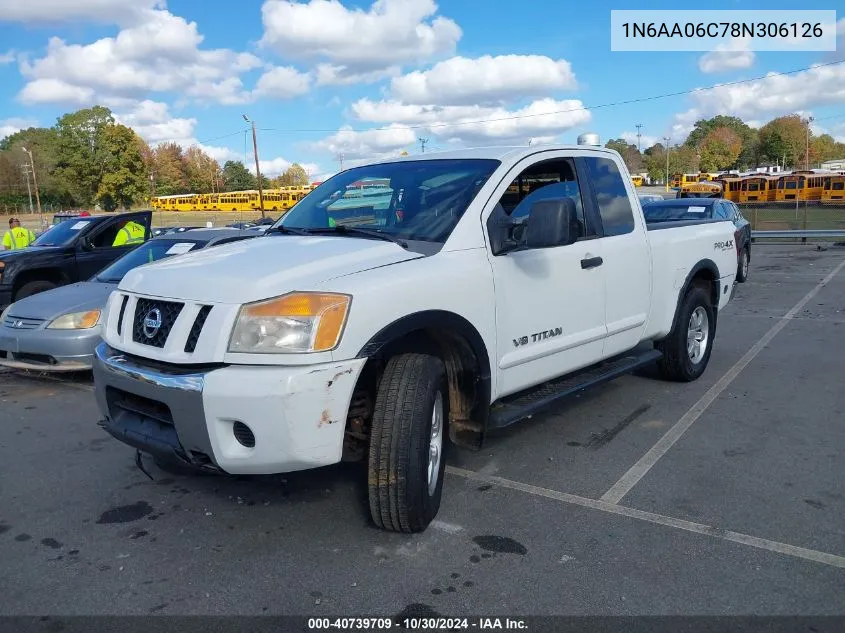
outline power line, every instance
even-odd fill
[[[813,69],[845,63],[844,59],[782,72],[772,73],[762,76],[718,84],[705,87],[601,104],[581,106],[567,109],[554,111],[477,120],[446,123],[403,125],[401,129],[432,129],[446,127],[454,127],[523,119],[567,113],[584,110],[594,110],[657,100],[671,97],[687,95],[725,87],[765,80],[774,77],[791,75]],[[336,128],[287,129],[277,128],[262,128],[262,131],[290,133],[305,133],[318,132],[322,133],[337,132]],[[390,126],[382,126],[357,129],[347,129],[343,131],[363,132],[368,131],[384,131],[396,128]]]

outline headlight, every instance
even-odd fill
[[[228,351],[246,353],[290,353],[319,352],[333,349],[339,343],[352,297],[340,294],[298,292],[242,306],[231,335]]]
[[[65,314],[52,321],[47,327],[49,329],[89,329],[95,326],[99,321],[101,314],[100,310],[89,311]]]

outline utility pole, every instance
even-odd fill
[[[249,119],[246,114],[242,114],[245,121],[251,124],[252,130],[252,135],[254,150],[255,163],[259,197],[259,203],[262,219],[265,219],[264,201],[263,197],[262,180],[259,165],[259,156],[258,152],[255,122]]]
[[[663,140],[666,141],[666,191],[669,192],[669,161],[670,141],[670,137],[663,137]]]
[[[641,152],[641,129],[643,126],[642,122],[635,125],[638,131],[637,134],[638,143],[637,144],[638,152]]]
[[[808,117],[806,135],[806,143],[805,166],[805,170],[809,170],[809,145],[810,125],[814,120],[813,116]]]
[[[31,214],[34,213],[32,197],[32,194],[30,186],[30,182],[29,178],[30,174],[29,164],[25,162],[21,167],[26,179],[29,203],[29,209]]]
[[[417,139],[419,140],[421,147],[421,152],[425,154],[425,147],[429,140],[428,138],[421,138]]]
[[[336,157],[339,163],[341,173],[343,170],[344,156],[345,155],[341,152],[336,155]]]
[[[43,225],[42,208],[41,208],[39,191],[37,182],[36,171],[34,165],[34,160],[31,152],[24,147],[20,148],[29,156],[31,171],[32,169],[33,186],[35,190],[37,209],[39,216],[39,221],[42,227]]]

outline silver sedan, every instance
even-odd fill
[[[43,371],[78,371],[91,369],[93,351],[102,338],[101,314],[112,291],[116,289],[124,275],[136,267],[165,258],[216,245],[261,236],[257,231],[226,228],[190,230],[156,237],[117,260],[89,280],[57,288],[31,296],[9,305],[0,316],[0,365],[13,368]]]

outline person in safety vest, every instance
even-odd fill
[[[118,231],[112,246],[119,246],[143,243],[146,235],[146,230],[144,226],[128,219]]]
[[[9,229],[3,237],[2,243],[5,250],[9,250],[22,249],[30,245],[35,239],[35,235],[31,230],[22,228],[17,218],[9,218]]]

